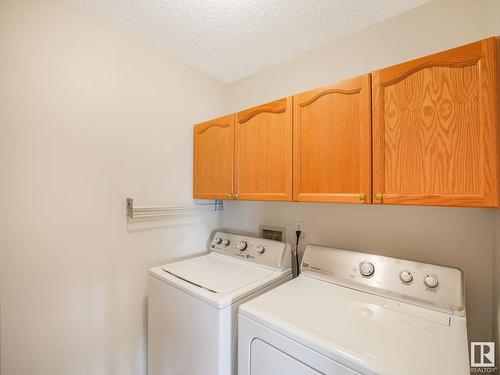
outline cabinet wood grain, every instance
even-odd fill
[[[234,115],[232,114],[220,118],[199,124],[194,127],[193,190],[193,198],[219,199],[229,199],[233,191],[234,165]]]
[[[498,165],[499,149],[497,40],[492,38],[486,40],[425,57],[373,73],[373,155],[374,203],[498,207],[499,169]]]
[[[236,199],[253,200],[292,200],[292,98],[289,97],[243,111],[236,114],[235,129],[235,187]]]
[[[404,63],[332,85],[278,100],[197,125],[194,130],[194,175],[193,194],[194,198],[361,203],[500,207],[500,164],[500,38],[495,37]]]
[[[370,73],[362,76],[344,81],[331,86],[310,91],[294,96],[294,179],[293,190],[294,200],[303,201],[356,203],[371,203],[371,80]]]

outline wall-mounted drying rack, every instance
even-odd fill
[[[209,212],[223,211],[223,200],[216,200],[211,203],[204,203],[188,205],[179,205],[157,206],[134,206],[134,202],[132,198],[127,198],[126,202],[127,216],[129,219],[146,218],[188,214],[195,214]]]

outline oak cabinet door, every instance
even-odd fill
[[[371,78],[368,74],[341,82],[332,86],[314,90],[294,96],[294,177],[293,190],[294,200],[301,201],[358,203],[371,203]]]
[[[497,93],[496,40],[493,38],[408,62],[373,73],[374,203],[465,206],[498,206],[498,101]]]
[[[194,153],[193,198],[219,199],[226,199],[231,197],[233,190],[234,158],[234,114],[199,124],[194,127]]]
[[[236,144],[235,159],[235,198],[253,200],[292,200],[292,98],[289,97],[243,111],[236,114],[235,135]]]

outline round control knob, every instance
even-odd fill
[[[259,254],[263,254],[265,252],[265,248],[263,246],[259,246],[257,247],[257,251]]]
[[[229,247],[230,241],[229,239],[228,239],[224,239],[223,241],[223,245],[227,247],[228,245]]]
[[[404,270],[405,271],[401,271],[399,275],[400,280],[404,283],[410,283],[413,279],[413,275],[410,271]]]
[[[240,241],[237,246],[238,250],[240,251],[244,251],[247,247],[247,242],[245,241]]]
[[[375,270],[374,265],[370,262],[365,261],[365,262],[360,263],[359,267],[360,273],[364,276],[368,277],[373,275]]]
[[[424,283],[426,287],[431,288],[436,288],[439,282],[438,279],[435,275],[427,274],[424,279]]]
[[[218,237],[216,237],[214,241],[216,244],[221,244],[222,242],[222,238]]]

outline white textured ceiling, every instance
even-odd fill
[[[286,60],[415,7],[430,0],[62,0],[81,10],[98,16],[143,37],[151,39],[173,57],[225,82],[231,82]]]

